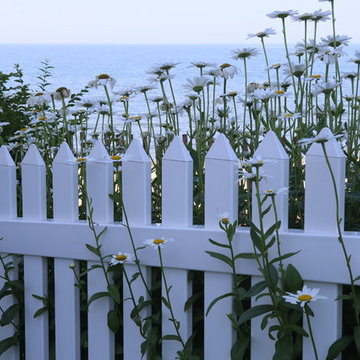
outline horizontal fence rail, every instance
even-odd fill
[[[47,295],[47,258],[54,258],[56,359],[80,359],[80,319],[79,294],[73,272],[68,268],[71,263],[78,269],[80,261],[87,261],[89,267],[98,264],[99,259],[85,247],[95,241],[86,221],[79,220],[78,165],[68,146],[63,143],[53,163],[53,219],[46,219],[46,172],[45,165],[35,145],[31,145],[22,163],[22,218],[17,218],[16,179],[16,167],[4,145],[0,150],[0,238],[0,253],[11,254],[15,264],[19,255],[23,255],[25,297],[26,359],[48,359],[48,313],[32,318],[40,303],[31,294]],[[218,296],[232,291],[232,276],[230,267],[208,255],[206,251],[219,251],[209,241],[225,242],[226,238],[219,226],[219,214],[227,212],[231,221],[237,219],[238,205],[238,160],[225,135],[219,134],[205,158],[205,221],[203,226],[193,225],[193,160],[179,137],[175,137],[162,160],[162,224],[151,224],[151,163],[140,142],[134,138],[122,163],[122,197],[136,247],[142,246],[145,239],[165,237],[175,239],[163,248],[164,267],[170,284],[175,316],[181,322],[181,335],[188,339],[192,332],[192,308],[184,312],[184,304],[191,295],[192,286],[188,276],[190,270],[204,272],[204,310]],[[345,261],[340,251],[336,226],[335,201],[331,180],[320,145],[315,143],[310,147],[305,160],[305,230],[288,229],[288,194],[277,196],[278,217],[281,221],[280,236],[282,253],[299,252],[283,263],[292,263],[300,272],[307,285],[318,288],[330,301],[312,304],[316,317],[313,331],[317,342],[319,358],[325,359],[329,347],[341,334],[341,302],[334,299],[341,294],[341,285],[350,283]],[[101,142],[97,142],[86,162],[87,195],[91,198],[98,231],[107,228],[101,239],[103,254],[133,253],[127,228],[114,220],[113,202],[108,195],[114,192],[113,164]],[[217,303],[204,319],[204,356],[206,360],[230,359],[230,350],[234,340],[232,325],[226,314],[232,313],[232,304],[229,298]],[[91,304],[88,315],[88,345],[89,359],[114,359],[114,336],[107,326],[107,313],[114,306],[109,298],[101,298]],[[270,161],[263,164],[264,173],[268,176],[261,181],[261,190],[278,189],[289,185],[289,159],[274,132],[268,132],[254,155]],[[132,309],[130,301],[123,301],[124,327],[124,359],[139,360],[142,339],[130,316]],[[340,215],[344,218],[345,157],[336,141],[330,139],[326,145],[340,196]],[[275,345],[260,328],[261,319],[253,318],[251,328],[251,360],[269,359]],[[233,241],[234,253],[254,252],[249,228],[239,227]],[[344,238],[349,254],[353,255],[352,266],[355,274],[360,274],[360,262],[356,259],[360,251],[360,234],[344,232]],[[151,268],[159,266],[158,258],[150,246],[139,252],[140,264],[150,285]],[[253,284],[261,280],[255,260],[237,259],[236,273],[251,276]],[[88,297],[99,291],[107,291],[102,272],[98,269],[88,273]],[[164,360],[174,360],[180,345],[174,341],[164,341],[162,348]],[[175,334],[164,306],[162,320],[163,334]],[[313,356],[310,340],[306,338],[303,343],[303,359],[310,360]],[[4,354],[2,359],[19,359],[19,348],[13,347]],[[140,281],[135,281],[136,297],[147,295]],[[271,210],[264,218],[266,228],[274,223],[274,215]],[[9,325],[0,329],[0,340],[12,333]],[[6,298],[0,300],[0,306],[8,307],[14,299]],[[129,274],[136,272],[135,265],[128,264]],[[124,285],[123,298],[129,297],[128,288]],[[276,249],[270,249],[270,257],[277,257]],[[259,219],[253,214],[253,223],[258,223]],[[263,298],[251,305],[264,303]]]

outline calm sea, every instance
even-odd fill
[[[7,73],[12,70],[14,64],[18,63],[23,71],[25,82],[30,83],[33,90],[38,90],[37,85],[40,72],[41,62],[47,59],[54,68],[52,72],[50,91],[62,86],[70,88],[73,92],[77,92],[98,74],[107,73],[117,80],[115,89],[121,89],[148,84],[149,76],[146,72],[154,66],[166,62],[172,62],[179,63],[172,72],[177,77],[173,80],[176,94],[186,92],[182,86],[187,79],[199,75],[198,69],[190,66],[191,62],[204,61],[218,65],[226,62],[236,65],[239,69],[239,75],[229,81],[228,91],[243,90],[243,63],[232,59],[232,50],[247,47],[257,47],[262,54],[248,60],[248,81],[261,82],[266,81],[265,62],[260,46],[245,44],[234,45],[0,45],[0,71]],[[283,45],[268,45],[267,49],[270,64],[286,62]],[[348,56],[341,58],[343,71],[356,71],[355,65],[348,61],[359,46],[354,45],[347,48]],[[133,111],[142,112],[143,100],[138,97],[135,101]],[[90,91],[89,96],[101,96],[95,91]],[[295,56],[293,62],[298,61]],[[153,95],[157,94],[155,89]]]

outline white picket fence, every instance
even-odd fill
[[[30,147],[22,163],[22,196],[23,218],[17,218],[15,166],[5,146],[0,148],[0,236],[4,238],[0,243],[0,252],[7,253],[24,255],[25,293],[26,360],[48,360],[48,313],[33,319],[33,315],[41,304],[31,294],[47,295],[47,256],[55,259],[55,303],[56,359],[61,360],[80,360],[79,295],[69,263],[78,266],[79,260],[87,261],[90,267],[98,260],[84,245],[94,241],[86,221],[78,221],[78,166],[68,146],[64,142],[53,163],[53,187],[54,219],[46,220],[46,198],[45,165],[35,145]],[[220,250],[209,243],[209,237],[220,242],[226,240],[218,225],[218,213],[229,212],[231,220],[237,218],[238,200],[238,160],[226,137],[220,133],[206,156],[205,173],[205,226],[192,226],[193,170],[192,160],[180,138],[175,137],[162,160],[162,224],[151,224],[151,174],[150,161],[138,140],[133,140],[123,162],[123,199],[137,247],[146,239],[163,237],[176,239],[162,249],[168,282],[173,285],[171,293],[175,316],[181,323],[180,332],[185,339],[192,333],[191,310],[184,312],[184,304],[191,294],[191,285],[188,280],[188,270],[204,271],[204,312],[213,299],[232,290],[231,269],[204,252]],[[305,231],[287,229],[288,209],[288,195],[279,196],[277,203],[279,217],[282,221],[281,244],[283,253],[302,250],[289,260],[300,272],[309,287],[318,287],[329,300],[311,304],[316,316],[312,323],[320,359],[325,359],[329,345],[341,336],[342,304],[334,299],[341,294],[343,284],[349,283],[345,261],[337,240],[333,187],[320,145],[314,143],[306,155]],[[88,196],[93,199],[94,217],[100,228],[108,227],[102,239],[104,255],[120,252],[133,252],[126,228],[113,220],[113,204],[109,197],[113,190],[113,166],[101,142],[97,142],[89,156],[86,166]],[[232,301],[228,298],[217,303],[204,321],[204,351],[206,360],[229,359],[234,336],[231,324],[226,314],[231,313]],[[107,312],[113,307],[109,298],[101,298],[91,304],[88,315],[88,355],[90,360],[114,359],[114,337],[107,327]],[[289,184],[289,159],[274,133],[269,131],[256,152],[265,159],[275,160],[264,165],[264,170],[270,177],[261,184],[262,189],[277,189]],[[124,321],[124,360],[139,360],[142,339],[130,316],[132,308],[131,302],[123,302]],[[274,344],[260,328],[261,317],[251,320],[251,360],[267,360],[272,358]],[[337,142],[332,140],[325,144],[334,170],[341,201],[340,214],[344,214],[345,157]],[[355,233],[345,233],[344,238],[350,254],[355,275],[360,274],[360,235]],[[238,228],[234,241],[235,252],[253,252],[248,228]],[[159,265],[157,254],[151,247],[139,252],[145,278],[149,278],[151,267]],[[106,289],[106,284],[100,269],[88,273],[88,296]],[[252,276],[252,284],[261,281],[255,261],[239,259],[236,272]],[[162,346],[163,360],[175,360],[179,344],[174,341],[165,341]],[[303,360],[314,359],[310,340],[304,337],[303,348]],[[175,333],[168,319],[168,310],[163,308],[163,334]],[[11,348],[1,357],[5,360],[19,360],[19,349]],[[0,327],[0,339],[12,335],[12,326]],[[135,296],[146,295],[138,279],[134,284]],[[0,303],[6,309],[13,299],[6,297]],[[268,225],[275,222],[271,212],[265,220]],[[126,266],[129,273],[136,271],[134,264]],[[124,285],[124,298],[129,297],[128,288]]]

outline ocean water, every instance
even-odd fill
[[[242,61],[232,60],[232,51],[246,47],[256,47],[261,54],[248,60],[248,82],[262,82],[267,81],[266,65],[260,45],[235,44],[233,45],[0,45],[0,71],[7,73],[11,71],[15,63],[19,64],[24,74],[25,82],[31,84],[32,91],[38,91],[37,83],[40,72],[41,62],[47,59],[54,68],[50,80],[49,91],[53,91],[62,86],[69,88],[73,93],[79,91],[98,75],[105,72],[117,80],[114,90],[119,90],[148,84],[150,75],[146,72],[154,66],[168,62],[174,62],[179,64],[170,72],[176,76],[173,81],[175,91],[179,103],[186,91],[183,86],[187,79],[199,76],[199,70],[190,66],[191,62],[204,61],[217,65],[228,63],[238,66],[239,72],[233,79],[229,80],[227,90],[243,92],[244,88],[244,74]],[[277,45],[267,45],[269,64],[285,63],[286,59],[283,44]],[[348,55],[340,58],[342,71],[356,71],[356,66],[348,61],[360,46],[353,45],[346,48]],[[135,115],[146,111],[142,93],[132,100],[130,112]],[[104,97],[103,90],[91,89],[87,97],[94,98]],[[159,94],[159,90],[154,90],[149,93],[149,97]],[[326,67],[323,66],[315,71],[323,74]],[[293,56],[293,61],[297,62],[297,57]],[[289,48],[293,51],[294,47]]]

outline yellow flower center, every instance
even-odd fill
[[[123,261],[127,259],[127,256],[123,254],[118,255],[116,256],[116,260],[121,261]]]
[[[322,77],[320,76],[322,75],[312,75],[309,77],[317,79]]]
[[[267,190],[266,192],[269,194],[273,194],[273,190]]]
[[[221,221],[224,225],[225,224],[229,223],[229,219],[225,217],[221,219]]]
[[[104,73],[97,76],[99,77],[96,78],[101,79],[109,79],[110,77],[108,74]]]
[[[128,96],[124,96],[120,97],[120,100],[124,100],[128,99]]]
[[[285,118],[289,117],[293,117],[293,114],[285,114],[284,116]]]
[[[280,95],[285,94],[285,92],[281,90],[277,90],[276,92],[275,90],[275,93]]]
[[[164,243],[164,239],[154,239],[153,242],[154,244],[159,245],[163,243]]]
[[[219,66],[221,67],[219,68],[224,69],[230,67],[231,65],[227,63],[225,63]]]
[[[75,161],[79,162],[86,161],[86,158],[79,158]]]
[[[46,116],[42,116],[38,118],[40,119],[38,120],[42,121],[47,119],[47,117]]]
[[[133,116],[129,117],[129,119],[137,121],[142,119],[142,116]]]
[[[274,67],[280,67],[281,65],[281,63],[277,63],[270,66]]]
[[[237,92],[236,91],[232,91],[227,94],[230,96],[236,96],[237,94]]]
[[[34,95],[35,96],[41,96],[45,94],[43,92],[39,92]]]
[[[300,295],[298,296],[298,300],[300,300],[302,302],[309,301],[313,299],[313,297],[312,296],[307,294],[302,294],[304,295]]]
[[[110,156],[110,159],[113,160],[117,160],[117,161],[121,160],[121,156],[119,155],[113,155],[115,156]]]
[[[66,92],[69,90],[65,87],[59,87],[56,91],[56,92],[61,93],[65,91]]]
[[[22,132],[27,130],[28,128],[27,129],[26,127],[19,130],[20,131]]]

